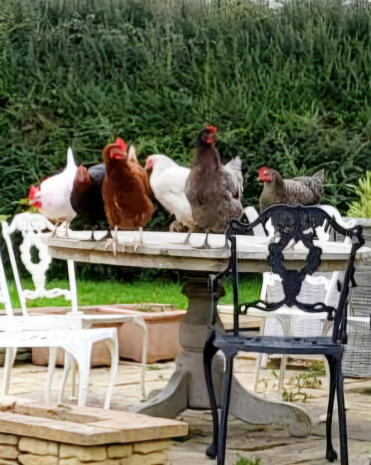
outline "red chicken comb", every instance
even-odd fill
[[[210,125],[206,127],[206,131],[207,130],[215,134],[219,133],[218,132],[218,128],[216,126]]]
[[[126,152],[127,150],[127,146],[124,140],[119,137],[117,137],[115,141],[116,145],[118,145],[122,150]]]
[[[270,168],[266,166],[263,166],[258,169],[258,173],[260,174],[267,170],[270,170]]]

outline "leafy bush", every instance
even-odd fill
[[[352,217],[371,218],[371,171],[366,171],[366,177],[359,179],[358,186],[356,189],[356,193],[360,200],[353,201],[350,206],[348,211],[348,215]]]
[[[260,188],[255,181],[257,168],[263,164],[271,165],[287,176],[310,174],[323,167],[326,171],[325,201],[344,209],[354,194],[352,187],[366,167],[371,168],[369,84],[371,8],[367,2],[355,2],[347,6],[336,0],[287,3],[277,10],[239,0],[166,0],[36,0],[3,0],[0,15],[0,103],[3,110],[0,115],[0,190],[0,214],[12,214],[15,210],[14,201],[25,196],[30,185],[61,169],[65,163],[67,145],[72,144],[78,163],[89,163],[101,160],[101,147],[118,134],[137,145],[141,160],[153,152],[166,153],[179,162],[190,164],[196,134],[205,123],[211,122],[220,128],[219,147],[224,160],[236,155],[242,156],[245,181],[245,204],[257,203]],[[170,220],[160,208],[154,217],[151,227],[158,229],[166,228]]]

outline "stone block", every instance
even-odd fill
[[[124,445],[118,444],[116,445],[111,445],[107,446],[107,452],[108,458],[124,458],[129,457],[132,453],[133,449],[132,445]]]
[[[107,458],[106,447],[104,446],[80,446],[64,444],[60,444],[59,457],[62,458],[78,458],[81,462],[102,461]]]
[[[83,462],[76,458],[68,458],[66,459],[60,459],[59,461],[59,465],[120,465],[120,461],[118,460],[107,460],[96,462]]]
[[[120,465],[166,465],[166,455],[162,452],[155,452],[147,455],[139,454],[133,454],[132,456],[120,460]]]
[[[19,455],[18,460],[21,465],[58,465],[58,458],[57,456],[47,455],[42,456],[33,454],[23,454]]]
[[[0,458],[7,459],[15,459],[18,457],[19,453],[18,447],[15,445],[11,445],[7,444],[7,445],[0,444]]]
[[[33,454],[40,455],[58,455],[58,444],[54,442],[28,437],[21,437],[20,441],[18,446],[20,451],[29,452]]]
[[[0,458],[0,465],[19,465],[19,462],[16,460],[9,460]]]
[[[9,434],[0,433],[0,444],[10,444],[14,445],[18,444],[19,437],[15,435]]]
[[[163,440],[159,441],[150,441],[142,442],[134,444],[134,452],[137,452],[143,454],[148,454],[152,452],[165,450],[169,448],[171,444],[171,442],[167,440]]]

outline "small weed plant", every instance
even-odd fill
[[[261,465],[261,460],[258,458],[253,459],[245,458],[240,458],[236,463],[235,465]]]

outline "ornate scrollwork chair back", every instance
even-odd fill
[[[19,297],[23,314],[27,315],[27,310],[26,301],[41,298],[53,298],[62,296],[67,300],[72,301],[72,306],[77,312],[77,299],[75,289],[76,288],[73,262],[68,262],[68,270],[71,289],[62,289],[58,288],[46,289],[46,274],[51,263],[52,259],[49,253],[47,244],[42,240],[42,233],[45,231],[54,231],[54,225],[48,221],[45,217],[39,214],[27,212],[15,215],[10,225],[5,221],[2,222],[2,231],[7,247]],[[21,283],[14,251],[12,237],[15,232],[21,233],[22,237],[22,241],[19,247],[20,255],[21,260],[26,270],[30,273],[34,285],[34,289],[23,289]],[[32,254],[32,249],[36,249],[38,253],[38,260],[34,260]]]
[[[330,462],[337,456],[331,444],[331,424],[335,388],[338,393],[340,432],[341,430],[341,465],[348,465],[345,414],[343,403],[341,363],[343,347],[347,340],[347,309],[350,283],[354,284],[354,263],[357,250],[364,244],[361,226],[354,226],[348,229],[342,227],[323,209],[315,207],[276,205],[266,210],[254,221],[248,224],[235,220],[231,222],[226,234],[231,250],[231,254],[227,268],[219,274],[210,275],[209,283],[212,299],[210,330],[205,346],[204,357],[205,374],[213,413],[214,434],[213,441],[208,450],[208,455],[212,457],[218,456],[218,465],[223,465],[225,458],[225,444],[233,359],[238,351],[284,354],[323,354],[329,362],[331,376],[329,402],[329,412],[327,422],[327,447],[326,456]],[[238,236],[251,234],[252,229],[261,224],[265,230],[268,222],[274,229],[274,234],[269,241],[267,261],[273,273],[280,277],[283,293],[279,300],[270,302],[259,299],[253,302],[239,303]],[[239,318],[250,307],[269,312],[273,312],[283,307],[295,307],[309,313],[327,313],[329,320],[333,320],[333,330],[332,337],[243,336],[240,331]],[[304,280],[320,270],[322,253],[321,243],[318,239],[318,230],[325,231],[330,228],[349,239],[350,246],[334,243],[333,247],[347,247],[344,252],[347,258],[346,270],[341,272],[342,280],[337,283],[340,293],[336,304],[321,301],[309,303],[302,299],[300,294]],[[217,283],[227,276],[231,277],[233,293],[234,318],[232,331],[221,331],[217,324]],[[226,373],[222,396],[220,422],[218,418],[215,396],[212,385],[211,360],[217,350],[222,350],[226,358]],[[307,251],[306,261],[298,263],[294,254],[300,250],[302,257],[303,246]],[[286,251],[292,256],[285,260]]]

